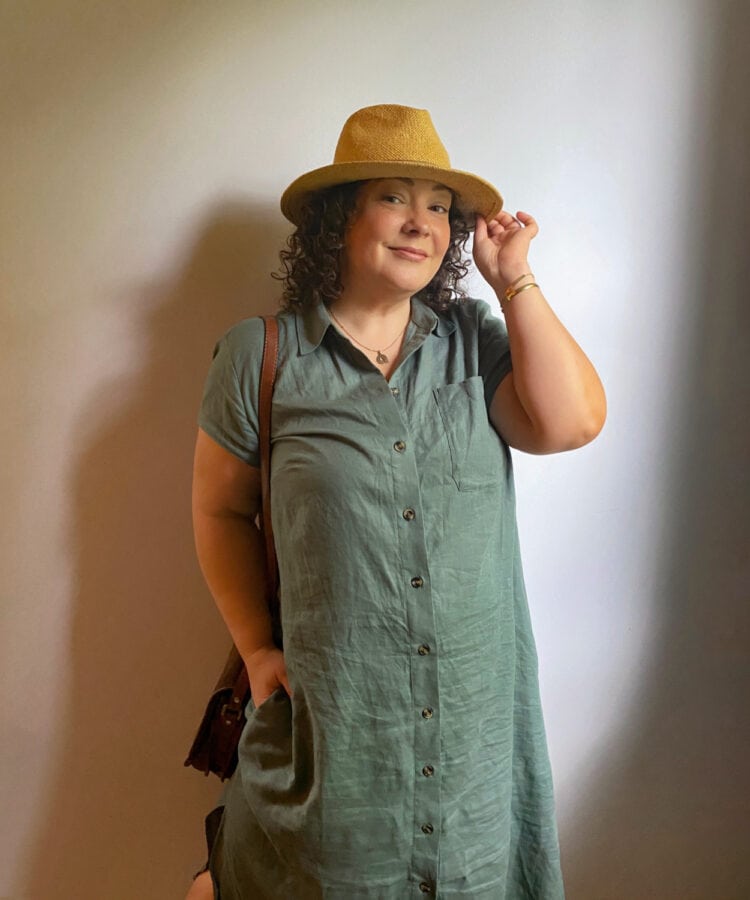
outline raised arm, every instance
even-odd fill
[[[282,684],[290,695],[283,655],[273,642],[271,622],[265,594],[265,556],[263,538],[254,521],[260,507],[260,470],[245,463],[223,448],[199,428],[195,451],[192,500],[194,534],[199,563],[208,587],[247,668],[255,704],[259,706],[278,685]]]
[[[592,441],[602,429],[606,416],[606,400],[602,384],[592,364],[549,306],[539,287],[529,287],[508,301],[504,297],[506,287],[517,281],[520,288],[534,280],[521,277],[530,274],[528,251],[530,241],[538,232],[537,222],[529,214],[519,211],[516,219],[505,211],[488,223],[478,216],[474,239],[474,258],[480,272],[499,297],[506,320],[513,368],[496,389],[489,411],[491,423],[509,445],[526,452],[542,454],[574,449]]]

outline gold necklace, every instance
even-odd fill
[[[389,349],[405,332],[410,320],[406,324],[396,337],[388,345],[381,349],[371,348],[363,344],[346,329],[338,319],[329,307],[329,313],[343,331],[350,337],[360,346],[370,351],[376,353],[376,363],[383,364],[389,362],[389,357],[383,351]]]

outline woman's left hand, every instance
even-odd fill
[[[535,219],[527,213],[518,210],[516,219],[509,213],[504,211],[488,222],[481,216],[477,214],[473,245],[473,257],[479,272],[496,292],[502,293],[509,284],[522,275],[529,272],[528,255],[530,242],[537,234],[539,229]]]

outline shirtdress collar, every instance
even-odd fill
[[[297,312],[295,317],[300,355],[304,355],[317,349],[329,327],[333,327],[333,323],[327,308],[322,301],[318,301],[315,305],[301,312]],[[455,329],[454,323],[440,316],[430,307],[416,297],[412,297],[412,320],[417,325],[417,330],[426,333],[432,332],[440,337],[448,337]]]

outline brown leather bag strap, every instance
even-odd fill
[[[278,579],[278,572],[271,517],[270,490],[271,420],[272,399],[276,374],[279,342],[278,333],[278,322],[275,316],[265,314],[263,318],[265,325],[265,333],[259,397],[259,434],[261,481],[262,523],[265,540],[268,594],[269,606],[277,603]]]

